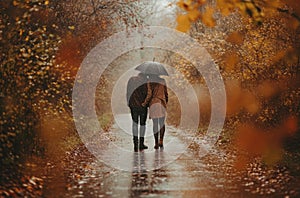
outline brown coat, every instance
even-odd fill
[[[148,104],[150,108],[149,110],[150,118],[156,118],[165,117],[166,115],[166,108],[168,101],[168,95],[167,88],[165,80],[160,78],[155,82],[151,82],[147,83],[148,90],[147,92],[147,96],[143,104],[143,105]]]

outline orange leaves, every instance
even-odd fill
[[[276,63],[284,58],[284,57],[293,53],[293,48],[289,47],[289,48],[280,51],[276,54],[275,55],[272,59],[272,62],[275,63]]]
[[[282,0],[268,0],[270,1],[265,1],[264,4],[265,4],[264,6],[265,10],[264,8],[264,13],[265,13],[270,16],[271,16],[275,14],[277,14],[277,8],[279,8],[283,6]]]
[[[263,154],[262,153],[266,148],[268,146],[267,141],[267,134],[263,131],[259,129],[257,129],[254,125],[246,124],[244,125],[240,125],[237,130],[237,133],[235,139],[235,143],[239,150],[241,151],[245,151],[253,155]]]
[[[271,8],[275,8],[274,9],[281,7],[279,6],[283,6],[282,1],[283,0],[271,0],[263,2],[265,3],[265,7]]]
[[[285,3],[292,8],[295,13],[295,14],[299,16],[300,14],[300,7],[299,0],[285,0]]]
[[[297,131],[298,127],[298,120],[295,116],[291,116],[289,117],[285,120],[285,121],[283,125],[283,127],[285,130],[285,131],[288,135],[292,135]]]
[[[192,20],[193,22],[197,20],[200,16],[200,13],[198,9],[193,9],[189,11],[187,15],[191,22]]]
[[[183,32],[187,32],[190,29],[191,23],[188,16],[186,15],[178,15],[176,21],[177,19],[177,25],[176,29],[179,31]]]
[[[200,12],[196,9],[190,9],[187,14],[184,14],[178,15],[176,20],[178,25],[177,26],[177,30],[184,32],[186,32],[190,29],[191,23],[197,20],[200,16]]]
[[[240,33],[236,31],[235,31],[230,34],[228,36],[226,40],[227,41],[233,44],[241,45],[243,43],[244,39],[244,35],[243,35]]]
[[[260,108],[260,104],[259,102],[254,95],[254,94],[248,91],[244,91],[242,97],[242,104],[243,106],[246,110],[248,112],[251,114],[254,114],[258,112]]]
[[[257,113],[260,109],[260,104],[258,100],[253,93],[252,93],[248,91],[242,90],[240,83],[241,82],[235,81],[229,81],[226,83],[227,99],[227,115],[230,116],[244,109],[251,114],[253,114]]]
[[[205,1],[207,0],[200,0],[196,1],[190,0],[179,0],[179,2],[177,2],[177,5],[182,9],[186,11],[189,11],[194,10],[198,8],[207,2]]]
[[[286,23],[284,23],[288,26],[287,27],[293,30],[297,30],[297,29],[300,25],[299,19],[298,21],[297,19],[290,17],[289,16],[286,20]]]
[[[204,24],[209,27],[214,27],[216,24],[214,17],[213,19],[214,9],[211,7],[206,7],[205,12],[202,14],[201,19]]]
[[[228,72],[234,69],[237,64],[238,64],[239,60],[239,56],[235,53],[227,53],[223,58],[223,60],[225,64],[225,71],[229,71]]]
[[[192,8],[189,7],[191,7],[192,1],[193,0],[186,0],[188,1],[180,0],[181,1],[177,2],[177,5],[182,9],[187,11]]]
[[[272,64],[277,64],[284,61],[287,66],[290,65],[288,66],[296,65],[298,61],[299,57],[299,49],[295,48],[291,46],[286,46],[285,48],[279,51],[272,56],[270,56],[270,60]]]
[[[191,15],[190,21],[184,20],[188,24],[185,26],[190,26],[190,23],[200,19],[206,26],[211,27],[215,27],[215,21],[213,17],[213,13],[220,12],[223,16],[227,16],[237,11],[243,16],[249,17],[253,21],[257,24],[261,24],[263,19],[267,16],[271,17],[278,14],[278,10],[286,5],[293,9],[291,11],[283,10],[293,17],[291,25],[292,28],[296,28],[300,25],[299,20],[295,20],[300,14],[300,9],[299,2],[291,0],[282,1],[282,0],[256,1],[227,0],[217,0],[215,7],[208,7],[205,0],[179,0],[177,4],[179,8]],[[199,12],[203,6],[206,6],[204,12],[202,13]],[[180,24],[178,30],[180,30],[180,27],[184,25]],[[185,28],[184,31],[188,31]]]
[[[239,81],[233,80],[231,81],[226,82],[227,106],[227,115],[232,115],[238,112],[241,108],[240,100],[241,98],[241,92],[242,92]]]
[[[273,165],[280,161],[282,158],[284,153],[284,149],[280,147],[273,147],[275,148],[270,147],[272,148],[267,148],[263,154],[262,158],[263,162],[267,164],[268,165]]]
[[[237,156],[235,165],[237,169],[242,169],[246,168],[247,164],[251,158],[260,157],[264,160],[264,162],[270,165],[274,164],[280,160],[283,152],[281,148],[281,141],[283,140],[281,134],[272,132],[267,134],[264,130],[258,128],[251,124],[246,124],[244,125],[240,125],[237,130],[234,143],[238,150],[238,154]]]
[[[225,71],[229,72],[234,69],[239,62],[240,60],[239,55],[235,52],[229,52],[231,53],[226,53],[222,59],[223,59],[225,66]],[[244,35],[237,31],[233,31],[235,32],[230,33],[226,39],[226,41],[231,43],[235,45],[242,45],[244,41]]]
[[[177,4],[180,8],[187,12],[187,14],[178,14],[177,17],[176,22],[177,20],[177,27],[176,29],[183,32],[187,32],[190,28],[192,22],[194,22],[200,17],[200,13],[198,9],[199,3],[195,3],[191,0],[186,1],[182,0],[180,0]]]
[[[269,165],[273,165],[282,159],[284,152],[282,144],[286,137],[293,135],[298,129],[298,120],[296,116],[291,115],[278,126],[266,131],[257,127],[253,124],[248,124],[240,125],[237,129],[235,137],[235,145],[238,149],[238,154],[236,160],[236,167],[240,169],[245,167],[251,157],[261,157],[264,162]],[[248,155],[244,155],[245,151]]]
[[[205,11],[202,13],[199,11],[201,6],[202,6],[207,2],[204,0],[200,0],[196,1],[190,0],[183,1],[185,0],[180,0],[177,4],[182,10],[186,12],[186,14],[178,14],[176,19],[177,23],[177,27],[176,29],[183,32],[187,32],[190,29],[191,23],[196,21],[200,18],[204,24],[209,27],[214,27],[215,25],[215,21],[213,17],[214,11],[214,9],[210,7],[206,7]]]
[[[279,90],[279,89],[276,85],[275,87],[275,82],[267,80],[267,81],[262,82],[258,87],[257,90],[258,94],[263,97],[267,99],[268,99],[275,95]]]
[[[69,36],[66,36],[68,37],[64,39],[62,44],[59,48],[59,49],[56,55],[56,60],[58,64],[66,65],[69,68],[66,68],[67,70],[71,72],[71,74],[75,76],[79,67],[81,63],[82,59],[80,55],[80,43],[81,41],[77,38]]]
[[[217,7],[220,11],[223,16],[228,16],[234,9],[234,5],[232,1],[230,0],[217,0]]]

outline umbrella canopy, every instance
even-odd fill
[[[147,61],[139,65],[134,69],[137,70],[145,74],[146,74],[163,75],[168,76],[168,73],[164,66],[160,63],[152,61]]]

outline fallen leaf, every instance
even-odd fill
[[[230,43],[239,45],[243,43],[244,39],[244,36],[240,33],[237,31],[232,32],[227,38],[226,41],[230,42]]]
[[[178,15],[176,21],[177,19],[177,25],[176,29],[179,31],[183,32],[187,32],[190,29],[191,23],[188,16],[186,15]]]
[[[215,19],[213,17],[214,12],[214,8],[210,7],[206,7],[206,8],[201,17],[202,21],[206,26],[210,27],[214,27],[216,24]]]

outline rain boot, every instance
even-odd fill
[[[144,145],[144,137],[140,137],[139,148],[141,150],[148,149],[148,146]]]
[[[160,131],[160,138],[158,146],[159,144],[159,147],[163,147],[163,142],[165,130],[165,127],[162,127]]]
[[[138,152],[138,137],[134,136],[133,138],[134,148],[134,152]]]
[[[158,149],[159,148],[158,141],[158,133],[156,133],[154,134],[155,144],[154,149]]]

